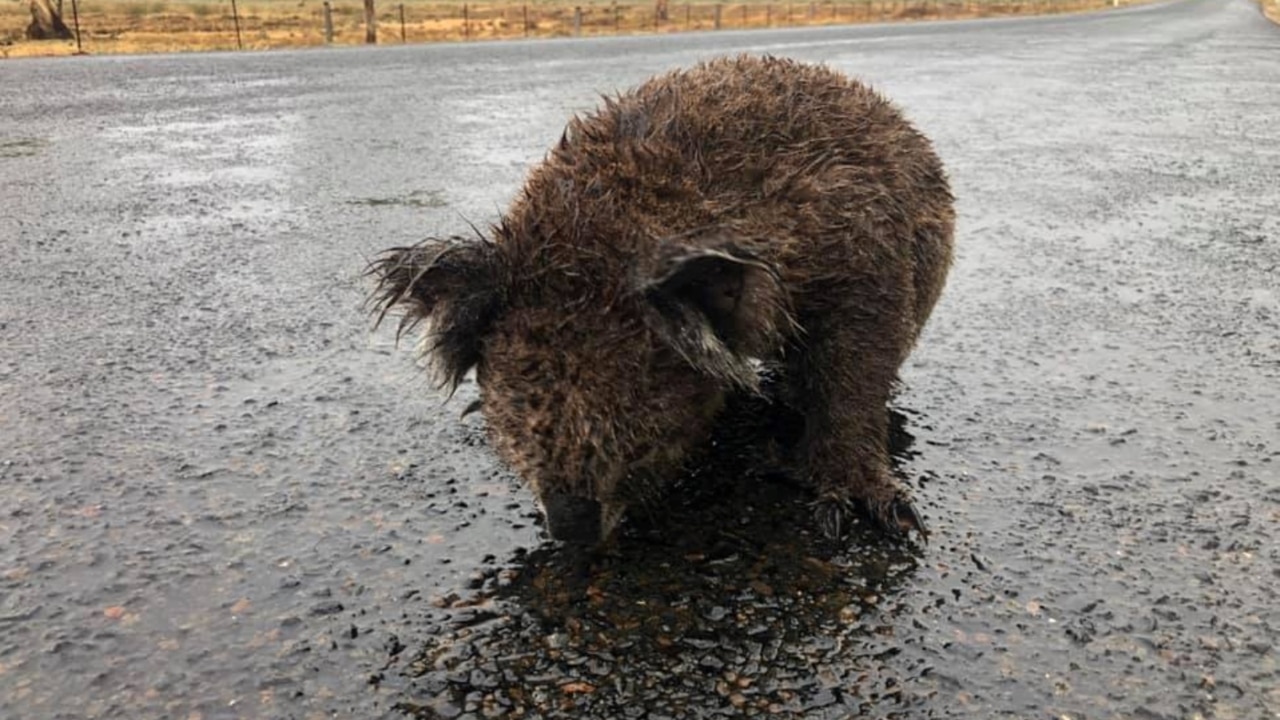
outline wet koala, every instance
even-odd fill
[[[570,122],[559,142],[533,170],[512,206],[487,232],[475,237],[435,238],[387,251],[369,266],[378,284],[371,297],[380,318],[395,307],[404,312],[401,331],[424,322],[423,347],[441,385],[452,389],[474,368],[492,447],[536,492],[554,539],[588,545],[608,538],[628,507],[652,499],[708,434],[727,392],[758,390],[762,364],[782,375],[786,401],[806,418],[796,458],[816,492],[815,521],[830,537],[843,535],[857,506],[891,534],[926,531],[908,496],[891,474],[887,448],[887,405],[897,374],[940,295],[952,257],[954,206],[944,169],[929,142],[880,94],[830,69],[777,58],[742,56],[659,76]]]

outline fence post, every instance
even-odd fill
[[[714,30],[720,30],[722,25],[722,7],[720,4],[716,4],[714,10]]]
[[[238,49],[243,49],[240,26],[238,16],[238,11],[236,3],[236,0],[231,0],[233,15],[233,19],[236,35]]]
[[[528,8],[527,4],[522,6],[524,36],[528,38],[530,31],[528,12]]]
[[[404,3],[399,3],[399,15],[402,43],[406,43],[406,29]]]
[[[374,2],[376,0],[364,0],[364,9],[366,29],[366,44],[376,44],[377,40],[377,21]]]
[[[324,0],[323,7],[323,18],[324,40],[326,44],[332,44],[333,40],[333,31],[332,8],[330,0]]]
[[[620,8],[615,0],[612,7],[613,21],[613,28],[616,35],[620,32]]]
[[[78,19],[78,4],[77,0],[72,0],[73,16],[73,20],[75,29],[77,49],[77,54],[84,54],[82,49],[81,40],[81,34]]]
[[[691,29],[691,3],[686,3],[686,11],[685,26],[686,30]]]
[[[573,34],[576,38],[581,35],[582,23],[582,10],[580,6],[576,6],[574,10],[573,30]]]
[[[469,6],[465,2],[463,6],[464,34],[464,40],[470,40],[469,14]]]
[[[766,4],[766,27],[772,27],[772,7],[770,4]]]

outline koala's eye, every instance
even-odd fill
[[[538,411],[545,407],[545,402],[542,394],[535,392],[522,392],[511,394],[507,401],[510,408],[518,412],[533,411]]]

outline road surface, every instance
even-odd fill
[[[0,62],[0,716],[5,718],[528,717],[1280,718],[1280,212],[1280,33],[1247,0],[1182,0],[1088,16],[553,41],[149,57],[100,57]],[[873,82],[935,140],[959,199],[958,259],[947,291],[904,377],[899,464],[935,534],[927,548],[890,548],[861,533],[839,548],[812,537],[804,493],[751,471],[752,407],[729,421],[719,458],[693,473],[651,517],[633,519],[613,555],[586,563],[544,548],[531,499],[485,448],[480,418],[457,419],[475,386],[444,406],[389,330],[370,334],[360,270],[376,250],[493,219],[573,114],[657,71],[740,50],[824,62]]]

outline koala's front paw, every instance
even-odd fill
[[[907,492],[895,484],[891,492],[883,499],[866,499],[861,501],[866,514],[884,536],[897,540],[906,540],[912,532],[917,533],[922,542],[927,543],[929,535],[927,526]],[[813,511],[816,525],[828,539],[840,540],[848,533],[854,522],[855,502],[846,495],[837,491],[826,491],[814,502]]]
[[[845,536],[851,527],[854,508],[848,497],[840,493],[830,491],[822,494],[813,505],[813,512],[816,525],[828,539],[837,540]]]

